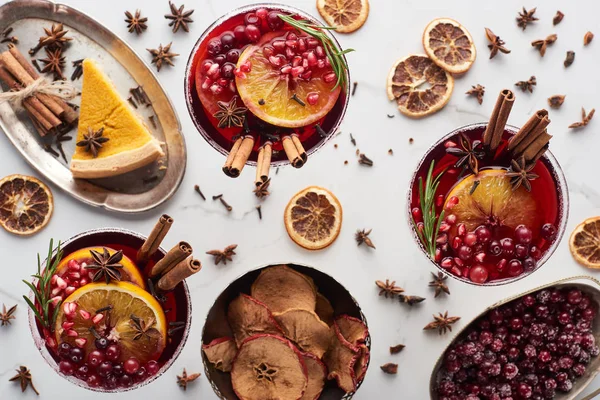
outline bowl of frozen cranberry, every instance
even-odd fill
[[[456,336],[436,363],[430,378],[430,395],[432,400],[519,399],[551,399],[562,400],[573,399],[587,387],[600,371],[600,319],[598,312],[600,301],[600,282],[590,277],[574,277],[552,283],[500,302],[486,309],[461,331]]]

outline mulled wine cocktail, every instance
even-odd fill
[[[187,286],[182,280],[171,290],[159,290],[160,281],[149,278],[150,272],[165,253],[160,249],[142,265],[136,259],[144,238],[132,232],[114,229],[105,229],[88,232],[71,239],[60,249],[50,254],[34,288],[34,304],[37,312],[29,312],[34,338],[44,357],[59,373],[73,383],[92,390],[113,392],[133,389],[149,382],[162,374],[178,356],[187,338],[191,316],[191,306]]]
[[[260,4],[237,9],[217,20],[201,37],[191,54],[187,68],[185,86],[188,109],[197,128],[208,142],[223,154],[237,151],[235,144],[239,136],[252,138],[245,162],[260,162],[259,151],[266,143],[270,143],[270,161],[274,164],[283,164],[288,161],[298,168],[305,161],[294,159],[283,140],[292,136],[300,153],[311,154],[330,138],[341,122],[347,106],[348,96],[348,71],[343,53],[332,57],[331,49],[339,49],[337,42],[327,31],[314,27],[321,24],[312,17],[296,9],[282,5]],[[306,32],[317,32],[316,36]]]
[[[409,195],[409,213],[414,232],[422,248],[438,266],[461,280],[477,284],[505,283],[530,273],[540,266],[549,256],[562,236],[566,222],[568,200],[565,182],[559,167],[551,154],[547,153],[540,158],[528,163],[522,157],[514,159],[508,148],[508,141],[517,131],[507,126],[496,151],[490,151],[481,140],[488,124],[476,124],[457,129],[434,145],[422,160],[413,178]]]

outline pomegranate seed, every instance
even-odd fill
[[[470,269],[469,267],[464,267],[466,268],[463,268],[461,272],[462,272],[462,277],[467,278],[469,277]]]
[[[318,62],[318,60],[315,54],[311,51],[310,53],[309,51],[306,57],[309,66],[312,67],[316,66]]]
[[[448,235],[445,233],[443,233],[439,235],[438,236],[436,239],[436,243],[440,244],[441,245],[446,244],[448,241]]]
[[[444,221],[442,221],[440,225],[439,230],[442,232],[447,232],[451,229],[451,225],[450,225]]]
[[[309,70],[300,75],[301,78],[305,80],[310,80],[312,76],[312,71]]]
[[[272,45],[275,50],[279,52],[283,52],[285,49],[285,41],[283,40],[276,40],[272,42]]]
[[[261,9],[256,10],[256,16],[260,18],[262,20],[266,20],[268,13],[267,9],[263,8],[259,8]]]
[[[296,54],[292,48],[286,47],[285,52],[285,54],[288,59],[292,59]]]
[[[444,147],[446,148],[457,147],[457,144],[455,142],[451,141],[447,141],[444,143]]]
[[[325,67],[325,62],[322,60],[318,60],[317,64],[317,68],[321,69]]]
[[[57,344],[55,339],[53,337],[49,336],[45,338],[45,340],[48,347],[52,348],[56,348]]]
[[[436,198],[436,207],[442,207],[442,206],[444,202],[444,196],[442,195],[438,195]]]
[[[424,227],[424,226],[423,222],[419,222],[418,224],[417,222],[417,229],[422,233],[423,233]]]
[[[208,73],[208,71],[210,68],[214,63],[211,59],[207,59],[203,61],[201,66],[201,70],[204,74]],[[73,261],[75,260],[70,260]]]
[[[302,52],[306,51],[307,47],[306,39],[304,38],[300,38],[298,41],[298,50]]]
[[[73,293],[76,289],[74,286],[68,286],[65,290],[65,295],[68,296]]]
[[[269,58],[272,54],[273,55],[275,50],[274,49],[272,46],[265,46],[262,51],[263,55],[265,58]]]
[[[462,267],[464,266],[464,264],[463,260],[458,257],[454,257],[454,261],[457,266]]]
[[[330,67],[331,66],[329,58],[325,58],[324,61],[324,63],[326,67]]]
[[[411,210],[411,212],[412,216],[415,221],[420,221],[422,218],[422,213],[420,208],[416,207]]]
[[[475,258],[478,262],[483,263],[486,256],[486,253],[484,252],[480,252],[475,255]]]
[[[72,280],[79,280],[81,278],[81,274],[78,272],[69,272],[69,278]]]
[[[259,29],[256,25],[251,24],[246,26],[245,31],[246,38],[251,42],[256,42],[260,39],[261,33]]]
[[[62,299],[63,301],[63,297],[61,296],[56,296],[51,299],[51,303],[55,308]]]
[[[201,86],[202,90],[208,90],[211,84],[212,84],[212,80],[208,77],[205,77],[203,81]]]
[[[442,252],[440,248],[437,248],[435,252],[434,260],[439,263],[442,258]]]
[[[88,276],[90,280],[93,280],[94,276],[94,272],[90,272],[89,271]]]
[[[56,280],[56,282],[57,288],[61,289],[61,290],[66,288],[67,286],[67,284],[65,280],[59,276],[58,276]]]
[[[458,224],[457,229],[458,236],[462,237],[466,235],[467,232],[466,227],[465,225],[461,223],[462,224]]]
[[[308,94],[306,100],[308,104],[312,105],[316,105],[319,99],[319,94],[316,92],[311,92],[309,93]]]
[[[470,232],[464,236],[464,244],[470,247],[474,245],[477,241],[477,235],[475,234],[476,233]]]
[[[74,330],[72,329],[70,329],[66,331],[67,336],[72,337],[78,337],[78,333]]]
[[[247,73],[251,72],[251,68],[252,66],[250,62],[251,61],[247,61],[243,63],[242,63],[240,67],[240,70],[243,72]]]
[[[457,250],[463,243],[462,239],[459,237],[454,237],[454,238],[452,242],[452,248],[455,250]]]
[[[88,320],[90,319],[91,315],[90,313],[85,310],[81,309],[80,308],[79,313],[83,319]]]
[[[283,74],[289,74],[291,71],[292,67],[289,65],[287,65],[283,67],[280,70],[280,72]]]
[[[445,217],[446,224],[447,223],[451,225],[455,224],[457,220],[457,216],[453,214],[450,214]]]
[[[217,63],[211,65],[207,73],[207,75],[211,77],[213,79],[217,79],[219,76],[220,67]]]
[[[234,71],[234,75],[239,78],[244,79],[246,78],[246,74],[242,72],[239,68],[235,68]]]
[[[59,276],[57,275],[53,275],[50,282],[52,286],[56,285],[56,282]]]
[[[313,38],[308,38],[307,41],[307,47],[310,48],[316,48],[319,44],[320,43],[317,39]]]
[[[441,260],[440,265],[442,267],[448,269],[446,268],[451,268],[454,264],[452,257],[445,257],[445,258]]]
[[[229,82],[230,81],[224,78],[219,78],[216,83],[220,86],[223,87],[227,87]]]
[[[75,313],[77,306],[76,304],[71,302],[68,302],[63,304],[63,309],[64,313],[68,315],[71,314],[75,314]]]
[[[231,92],[234,93],[236,92],[236,88],[235,83],[233,80],[231,80],[228,87]]]
[[[216,84],[212,84],[214,85],[211,85],[210,89],[213,94],[218,95],[222,93],[223,89],[222,87]]]
[[[298,41],[296,40],[286,40],[285,43],[286,47],[288,47],[292,49],[296,49],[298,45]]]
[[[58,287],[54,288],[51,292],[51,294],[54,298],[54,296],[58,296],[62,291],[63,290]]]
[[[304,68],[301,66],[296,66],[298,67],[293,67],[291,71],[291,75],[294,77],[297,77],[304,72]]]
[[[78,338],[74,340],[77,347],[82,348],[87,344],[87,339],[85,338]]]
[[[97,324],[101,321],[103,320],[104,316],[102,313],[98,313],[92,318],[92,322],[95,324]]]
[[[303,58],[302,60],[302,64],[301,64],[305,69],[309,68],[308,62],[307,59]]]
[[[336,74],[333,72],[329,72],[331,73],[324,74],[322,78],[324,82],[329,83],[331,83],[335,81],[336,79]]]
[[[67,266],[69,270],[73,271],[77,271],[80,270],[81,267],[77,261],[73,259],[69,260],[69,261]]]
[[[81,286],[80,282],[79,281],[75,281],[70,284],[70,286],[77,288]],[[86,284],[87,282],[84,277],[83,281],[86,281]]]
[[[281,66],[282,60],[280,57],[272,56],[270,58],[269,56],[269,61],[272,65],[277,67]]]
[[[298,56],[294,56],[292,60],[292,65],[293,67],[297,67],[301,65],[302,63],[302,57]]]
[[[64,321],[61,326],[65,330],[69,330],[74,326],[74,322]]]
[[[461,270],[459,267],[455,266],[449,271],[453,274],[457,276],[461,276],[462,271]]]
[[[319,45],[315,48],[315,53],[318,58],[322,58],[325,57],[325,53],[323,47]]]
[[[450,197],[446,204],[445,209],[448,210],[452,209],[453,207],[457,205],[459,201],[458,197],[454,196],[453,196],[451,197]]]
[[[290,31],[287,35],[286,39],[289,40],[297,40],[298,38],[298,37],[295,33]]]

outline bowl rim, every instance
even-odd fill
[[[230,151],[224,148],[213,140],[210,135],[195,116],[195,112],[192,105],[192,96],[196,95],[194,90],[188,83],[190,81],[194,58],[204,40],[210,35],[215,28],[225,21],[237,15],[260,8],[271,8],[297,14],[303,18],[307,19],[316,24],[323,25],[317,18],[306,12],[298,8],[281,3],[273,2],[260,2],[262,3],[251,4],[235,8],[222,15],[207,27],[198,39],[190,51],[187,61],[183,79],[184,95],[186,105],[189,116],[194,126],[203,138],[214,150],[227,157]],[[307,150],[307,155],[310,156],[315,153],[335,137],[338,130],[344,119],[350,100],[350,73],[348,68],[346,71],[346,86],[343,90],[345,97],[344,104],[339,116],[334,123],[329,133],[316,144]],[[288,158],[276,161],[272,161],[270,166],[277,167],[292,165]],[[327,29],[326,33],[340,49],[343,49],[336,37]],[[256,166],[256,161],[248,160],[245,165]],[[341,55],[347,63],[345,54]]]
[[[463,277],[460,277],[450,273],[429,257],[421,241],[418,236],[415,225],[412,220],[411,210],[412,196],[412,189],[418,177],[418,174],[429,154],[445,141],[463,131],[487,126],[489,122],[479,122],[459,126],[443,136],[432,144],[424,153],[422,157],[419,161],[411,177],[406,197],[407,201],[406,211],[405,215],[414,241],[418,246],[422,255],[440,271],[458,281],[478,287],[492,287],[506,285],[520,280],[529,276],[538,270],[547,262],[557,249],[565,233],[569,215],[570,206],[568,185],[561,167],[557,160],[550,150],[546,151],[542,158],[548,162],[552,170],[551,172],[556,183],[556,187],[558,194],[558,216],[560,221],[555,239],[537,263],[535,268],[529,272],[523,272],[520,276],[489,281],[479,284]],[[514,135],[520,128],[513,125],[507,124],[504,129]]]
[[[57,362],[52,356],[47,348],[38,328],[36,319],[32,309],[28,307],[29,328],[35,345],[43,359],[54,372],[69,382],[81,388],[95,392],[106,393],[121,393],[131,391],[147,385],[153,382],[159,378],[172,366],[183,350],[187,342],[190,333],[192,321],[192,300],[188,285],[184,279],[183,284],[183,289],[187,302],[187,318],[181,341],[175,350],[172,357],[162,366],[156,374],[147,379],[128,388],[123,388],[107,389],[96,387],[90,387],[83,381],[73,376],[69,376],[60,372]],[[61,249],[83,238],[99,234],[108,233],[116,233],[136,238],[145,241],[148,237],[129,229],[105,227],[88,230],[77,234],[60,243]],[[35,296],[30,289],[28,297],[31,301],[35,301]],[[166,251],[160,245],[157,251],[165,255]],[[46,269],[47,259],[42,261],[42,270]],[[57,248],[55,247],[52,253],[52,257],[56,256]],[[37,278],[32,284],[37,284]]]

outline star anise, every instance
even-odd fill
[[[401,293],[405,290],[398,286],[395,286],[396,281],[389,281],[389,279],[386,279],[385,282],[379,280],[375,281],[376,285],[380,288],[379,296],[383,295],[387,298],[390,297],[392,298]]]
[[[179,30],[180,26],[185,32],[189,32],[188,23],[192,23],[194,21],[189,17],[195,10],[184,11],[185,4],[182,4],[178,9],[173,3],[169,1],[170,11],[171,9],[171,14],[166,14],[164,18],[172,20],[168,25],[173,27],[172,31],[175,33]]]
[[[529,80],[525,81],[519,81],[514,85],[520,88],[523,92],[528,91],[531,93],[533,92],[533,87],[537,85],[536,77],[535,76],[531,76]]]
[[[428,324],[422,329],[427,330],[431,330],[436,329],[439,331],[439,335],[445,334],[448,331],[452,331],[451,325],[460,320],[460,317],[449,317],[447,311],[443,314],[440,312],[438,316],[433,315],[434,320]]]
[[[65,79],[63,73],[63,69],[65,65],[65,58],[62,54],[62,48],[57,48],[53,50],[45,48],[47,58],[39,60],[46,65],[41,70],[42,73],[53,73],[53,80],[61,79]]]
[[[91,153],[95,159],[98,154],[100,148],[102,148],[102,144],[107,142],[110,138],[103,137],[103,127],[97,131],[93,131],[92,127],[88,127],[88,133],[84,135],[84,139],[76,143],[76,145],[81,147],[85,147],[85,151]]]
[[[434,273],[432,273],[433,279],[433,281],[429,282],[429,287],[431,287],[435,288],[435,293],[434,297],[437,298],[440,294],[445,293],[449,295],[450,293],[449,289],[446,283],[444,282],[446,281],[448,277],[444,274],[442,272],[438,272],[437,275]]]
[[[489,28],[485,28],[486,36],[490,43],[488,47],[490,50],[490,59],[495,57],[499,51],[505,54],[512,52],[504,46],[505,42],[498,36],[493,33]]]
[[[218,127],[221,128],[242,127],[244,123],[246,116],[247,108],[242,106],[237,107],[237,102],[238,96],[233,96],[229,102],[220,101],[216,102],[219,109],[213,116],[218,120]]]
[[[269,196],[270,194],[269,190],[268,189],[270,185],[271,179],[272,178],[268,178],[267,180],[260,183],[253,191],[256,197],[263,199]]]
[[[40,48],[46,47],[50,49],[57,48],[62,48],[67,42],[73,39],[65,36],[68,32],[68,30],[64,30],[64,27],[62,23],[57,24],[52,24],[51,29],[44,28],[46,35],[45,37],[40,37],[37,45],[33,48],[29,50],[29,55],[34,55]]]
[[[128,25],[127,26],[130,33],[134,32],[138,35],[142,33],[148,28],[146,23],[148,19],[147,17],[141,17],[141,12],[138,8],[134,14],[128,11],[125,11],[126,18],[125,21]]]
[[[8,380],[11,381],[19,381],[21,389],[24,393],[29,385],[35,393],[39,396],[39,393],[35,387],[32,380],[32,376],[29,369],[25,366],[21,366],[16,370],[17,374],[13,377]]]
[[[186,391],[188,383],[192,382],[198,378],[201,374],[200,373],[196,373],[188,375],[185,368],[184,368],[181,376],[177,376],[177,384]]]
[[[528,23],[529,24],[530,23],[538,20],[538,18],[534,17],[535,11],[536,13],[536,8],[534,8],[528,11],[527,11],[524,6],[522,12],[518,12],[518,17],[516,18],[517,24],[520,27],[524,30],[526,29]]]
[[[582,120],[581,122],[577,122],[570,125],[569,124],[569,128],[580,128],[588,125],[592,118],[593,118],[595,111],[595,109],[592,109],[587,115],[584,108],[582,108]]]
[[[446,153],[460,158],[455,164],[454,167],[459,168],[465,165],[475,174],[477,174],[479,165],[478,160],[482,159],[486,154],[480,148],[481,141],[475,139],[472,143],[462,132],[459,136],[460,147],[450,147],[446,148]]]
[[[233,244],[228,246],[223,250],[212,250],[205,253],[215,257],[215,265],[218,265],[222,261],[226,265],[228,261],[232,261],[232,256],[236,254],[234,250],[237,248],[237,244]]]
[[[426,299],[425,298],[417,296],[409,295],[404,295],[400,294],[398,297],[401,303],[405,303],[411,306],[422,302]]]
[[[85,267],[85,269],[96,271],[93,277],[93,281],[96,282],[103,278],[107,284],[113,281],[117,281],[121,280],[121,273],[120,269],[122,269],[123,265],[119,263],[123,257],[123,253],[121,249],[111,255],[107,249],[103,247],[103,252],[101,253],[95,250],[90,250],[93,262]]]
[[[397,374],[398,368],[398,364],[392,363],[387,363],[379,367],[383,370],[382,371],[388,374]]]
[[[167,45],[163,47],[161,43],[158,49],[146,49],[153,55],[152,63],[156,65],[158,73],[163,65],[163,62],[171,66],[174,66],[172,58],[179,56],[179,54],[170,52],[170,47],[171,49],[172,42]]]
[[[485,87],[479,84],[476,85],[471,87],[473,88],[466,92],[467,95],[475,96],[477,100],[480,105],[482,104],[483,98],[485,91]]]
[[[7,310],[6,305],[3,304],[3,309],[1,313],[0,314],[0,326],[4,326],[9,325],[11,324],[11,320],[15,319],[15,318],[14,314],[17,308],[17,304],[13,306]]]
[[[520,156],[522,157],[517,161],[515,159],[511,160],[511,167],[509,171],[506,175],[510,180],[512,186],[512,190],[515,191],[522,185],[529,193],[531,190],[531,185],[530,181],[537,179],[539,176],[536,174],[531,172],[535,166],[535,163],[531,163],[530,165],[526,165],[524,156]]]
[[[557,34],[553,34],[548,36],[544,39],[532,41],[531,45],[537,48],[542,58],[544,56],[548,45],[553,44],[557,39]]]
[[[145,338],[149,340],[160,335],[159,331],[154,327],[155,323],[154,318],[150,317],[148,322],[133,314],[130,317],[129,325],[134,329],[135,333],[133,337],[133,341],[139,340]]]
[[[367,245],[367,246],[371,248],[376,249],[376,248],[372,241],[368,236],[369,236],[372,230],[372,229],[367,230],[363,229],[364,230],[357,230],[356,234],[355,235],[355,239],[357,243],[358,246],[362,245],[363,243]]]
[[[550,107],[556,109],[561,107],[564,102],[565,98],[565,95],[554,95],[548,98],[548,103]]]

